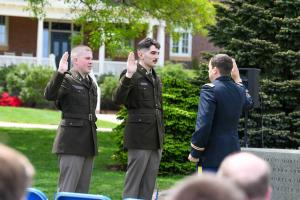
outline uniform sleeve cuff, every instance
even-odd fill
[[[57,71],[56,72],[54,75],[54,79],[62,82],[64,78],[65,74],[66,73],[63,74]]]
[[[200,158],[202,154],[202,151],[198,151],[192,148],[191,151],[191,153],[190,153],[192,157],[196,158]]]
[[[129,86],[131,82],[132,78],[129,78],[125,76],[123,76],[123,78],[121,80],[121,84],[125,86]]]

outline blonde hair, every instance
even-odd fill
[[[74,59],[79,57],[81,53],[82,54],[84,52],[92,52],[91,48],[85,45],[79,45],[77,46],[73,48],[72,47],[71,54],[71,62],[73,65],[73,61]]]

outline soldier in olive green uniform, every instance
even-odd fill
[[[153,68],[157,62],[158,59],[160,44],[150,38],[146,38],[139,43],[137,52],[139,60],[137,65],[133,53],[129,54],[127,65],[127,69],[121,74],[119,85],[114,95],[114,101],[118,104],[124,104],[128,110],[128,117],[125,128],[124,145],[128,150],[128,164],[124,189],[123,194],[123,198],[136,198],[148,200],[152,199],[153,192],[160,162],[162,150],[164,133],[162,103],[162,84],[160,79],[155,72]]]
[[[66,52],[61,59],[58,70],[53,76],[45,88],[45,98],[56,102],[57,107],[62,111],[62,119],[58,128],[57,133],[53,147],[53,153],[58,154],[60,173],[58,187],[58,191],[73,192],[88,193],[93,164],[94,156],[97,154],[96,121],[95,111],[97,102],[97,89],[96,85],[88,74],[92,69],[92,52],[90,48],[86,46],[77,46],[71,50],[71,61],[73,68],[68,72],[68,53]]]

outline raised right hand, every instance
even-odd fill
[[[130,52],[128,56],[127,65],[127,71],[126,76],[129,78],[131,78],[133,74],[137,71],[137,65],[134,54],[133,52]]]
[[[240,77],[239,70],[236,63],[235,59],[232,59],[233,65],[232,71],[231,72],[231,76],[232,78],[236,83],[241,82],[242,82],[241,78]]]
[[[59,65],[58,72],[62,73],[62,74],[66,72],[68,69],[68,56],[69,58],[68,52],[65,52],[62,57],[59,63]]]

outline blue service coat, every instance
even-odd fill
[[[238,131],[238,127],[239,119],[244,109],[249,109],[252,105],[252,99],[244,85],[240,83],[235,83],[229,76],[221,76],[211,83],[203,85],[201,90],[195,131],[192,136],[191,143],[191,155],[195,158],[200,158],[203,167],[207,167],[218,168],[223,159],[229,154],[240,150]]]

